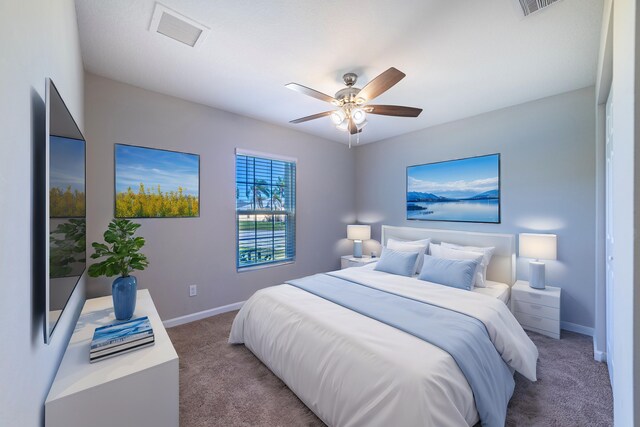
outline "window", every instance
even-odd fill
[[[295,199],[296,161],[292,159],[273,158],[268,155],[236,150],[236,197],[237,269],[277,263],[290,262],[295,259]]]

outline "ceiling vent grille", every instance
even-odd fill
[[[192,47],[197,47],[204,41],[210,29],[207,27],[177,12],[170,9],[159,3],[156,3],[151,23],[149,30],[158,33],[182,43]]]
[[[525,16],[527,16],[551,5],[560,0],[517,0]]]

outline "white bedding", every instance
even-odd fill
[[[490,296],[499,300],[506,304],[508,304],[510,297],[510,288],[507,284],[485,280],[486,288],[475,288],[471,291],[485,295]]]
[[[392,425],[459,426],[476,424],[478,417],[472,392],[464,376],[451,356],[439,348],[394,328],[289,285],[279,285],[258,291],[246,302],[234,321],[229,339],[229,343],[243,343],[297,394],[301,400],[329,426],[388,426]],[[333,273],[347,279],[364,282],[368,285],[463,312],[481,320],[485,325],[492,341],[507,364],[534,382],[536,378],[537,349],[504,304],[494,297],[376,271],[365,267],[341,270]]]

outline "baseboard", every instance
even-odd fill
[[[561,329],[593,337],[594,333],[594,329],[593,328],[580,325],[564,321],[560,322]]]
[[[210,309],[163,321],[164,328],[169,328],[188,323],[199,320],[216,315],[240,309],[244,303],[244,301]]]
[[[598,350],[597,351],[594,347],[594,360],[598,361],[599,362],[606,362],[607,359],[606,352]]]

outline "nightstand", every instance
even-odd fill
[[[369,256],[363,255],[363,258],[356,258],[351,255],[341,256],[341,269],[353,267],[359,267],[375,262],[379,260],[379,258],[372,258]]]
[[[535,289],[530,287],[528,282],[520,280],[513,285],[511,292],[511,310],[516,318],[524,329],[530,330],[556,339],[560,339],[560,314],[561,288],[548,286],[543,289]]]

